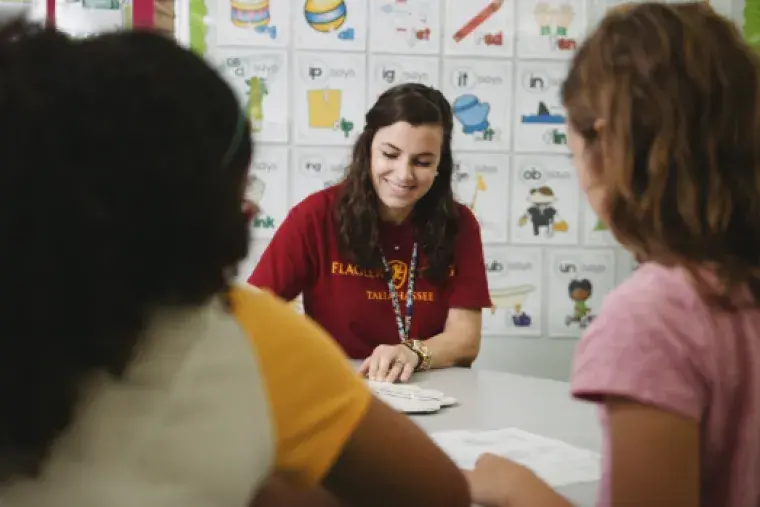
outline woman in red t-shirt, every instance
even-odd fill
[[[455,201],[452,190],[453,163],[451,145],[453,118],[450,104],[438,90],[419,84],[402,84],[385,91],[366,115],[366,124],[353,149],[353,156],[343,183],[312,194],[290,210],[248,281],[253,285],[271,290],[288,301],[302,294],[305,312],[330,333],[352,359],[365,359],[361,370],[374,380],[407,381],[416,370],[471,364],[478,354],[481,336],[481,310],[491,306],[478,221],[467,207]]]

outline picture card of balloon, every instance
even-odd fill
[[[586,328],[593,322],[601,307],[603,299],[615,286],[617,275],[615,268],[616,252],[612,248],[602,250],[550,250],[547,266],[547,275],[549,279],[548,292],[548,333],[550,337],[579,337]]]
[[[513,161],[512,196],[510,200],[510,219],[511,241],[516,244],[553,245],[578,245],[580,234],[579,220],[581,199],[575,170],[569,157],[559,155],[517,155]]]
[[[511,62],[502,59],[489,61],[460,58],[452,58],[444,60],[443,79],[443,91],[452,105],[455,120],[453,139],[454,150],[466,150],[486,152],[501,151],[509,151],[511,147],[511,134],[513,66]]]
[[[523,0],[447,0],[446,9],[445,34],[445,55],[513,57],[516,26],[515,17],[515,3]]]
[[[286,2],[275,0],[204,0],[212,5],[208,16],[215,20],[216,44],[221,45],[237,45],[271,47],[287,47],[290,38],[291,14],[291,2]]]
[[[547,59],[570,59],[579,45],[587,29],[587,15],[586,6],[589,2],[585,0],[518,0],[517,5],[517,55],[522,58]]]
[[[401,54],[421,54],[434,55],[440,54],[442,17],[442,0],[375,0],[368,2],[371,6],[372,29],[370,31],[370,49],[374,52]]]
[[[359,53],[314,53],[298,52],[296,56],[295,69],[295,143],[303,145],[330,146],[350,146],[363,128],[363,122],[366,109],[366,55]]]
[[[294,4],[300,4],[300,12],[293,12],[295,23],[295,44],[297,49],[318,50],[332,50],[365,51],[367,44],[368,0],[288,0]]]
[[[540,336],[542,331],[543,271],[543,253],[541,248],[533,247],[514,247],[485,245],[484,251],[492,308],[483,311],[482,333],[486,336]]]

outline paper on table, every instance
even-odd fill
[[[507,458],[527,466],[551,486],[556,487],[577,483],[596,481],[601,477],[601,458],[599,453],[575,447],[561,441],[540,436],[515,428],[481,431],[454,431],[434,433],[430,436],[449,456],[460,468],[472,470],[479,456],[487,452]]]

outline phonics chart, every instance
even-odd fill
[[[308,196],[340,182],[351,163],[351,147],[365,127],[365,114],[383,92],[401,83],[420,83],[440,89],[452,108],[453,175],[452,188],[455,198],[472,212],[479,223],[493,307],[483,311],[483,334],[491,339],[577,338],[593,321],[605,295],[634,271],[637,263],[618,244],[612,232],[586,201],[571,157],[567,119],[560,92],[572,57],[608,8],[623,2],[614,0],[187,0],[183,24],[184,42],[208,59],[230,84],[250,125],[256,148],[246,190],[247,196],[259,204],[262,213],[251,223],[255,247],[240,270],[244,280],[291,208]],[[725,14],[725,6],[714,5]]]

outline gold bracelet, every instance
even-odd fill
[[[423,341],[414,339],[416,340],[408,340],[402,343],[405,345],[417,354],[419,358],[417,366],[415,367],[415,371],[422,371],[429,370],[431,366],[432,358],[429,350]]]

